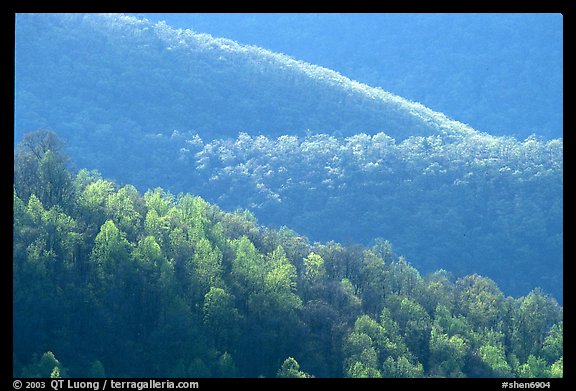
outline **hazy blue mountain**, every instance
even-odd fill
[[[21,14],[16,19],[16,78],[15,143],[28,131],[46,127],[58,133],[78,167],[95,168],[120,184],[131,183],[142,190],[159,185],[172,192],[192,192],[227,209],[250,208],[262,223],[293,228],[315,240],[371,244],[376,237],[392,240],[395,249],[424,271],[446,268],[460,275],[480,272],[494,278],[506,293],[523,294],[539,285],[560,299],[562,291],[562,233],[563,139],[499,136],[482,133],[443,114],[383,90],[351,80],[341,73],[258,47],[121,15]],[[437,94],[451,94],[450,85],[434,88]]]
[[[16,77],[18,81],[16,95],[16,134],[18,139],[23,130],[36,127],[56,127],[68,137],[83,127],[93,133],[113,124],[144,133],[172,130],[196,130],[209,137],[232,136],[243,130],[278,135],[284,134],[326,131],[347,135],[362,131],[384,131],[393,137],[402,139],[415,134],[428,135],[441,131],[468,132],[473,130],[419,104],[372,87],[353,81],[336,72],[257,47],[241,45],[233,41],[181,30],[175,30],[164,24],[154,24],[133,18],[115,15],[21,15],[17,22]],[[50,99],[53,104],[47,107],[44,102]],[[20,115],[21,110],[34,114]]]
[[[563,88],[563,16],[559,14],[439,14],[435,13],[423,14],[340,14],[336,13],[304,14],[298,13],[273,14],[261,13],[173,14],[140,14],[152,21],[164,20],[173,27],[186,28],[259,46],[335,70],[351,78],[383,89],[420,103],[480,130],[501,135],[513,135],[522,139],[534,133],[552,138],[563,136]]]

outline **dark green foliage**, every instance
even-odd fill
[[[378,241],[374,249],[330,243],[313,245],[286,228],[277,231],[261,227],[249,212],[227,213],[198,197],[182,194],[175,196],[159,187],[142,195],[129,185],[121,187],[83,169],[76,174],[65,171],[74,190],[68,199],[42,199],[34,193],[19,196],[23,178],[15,177],[14,197],[13,284],[14,310],[14,376],[52,376],[99,377],[104,376],[187,377],[318,377],[537,376],[563,376],[563,308],[550,296],[538,289],[521,298],[505,297],[492,280],[474,274],[454,280],[445,270],[424,277],[404,258],[394,256],[389,242]],[[42,183],[34,190],[43,195],[50,182]],[[62,152],[48,150],[58,161]]]

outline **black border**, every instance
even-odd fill
[[[1,4],[0,25],[2,32],[2,108],[0,118],[2,127],[8,135],[2,136],[2,168],[7,178],[13,178],[14,134],[6,129],[13,129],[14,117],[14,38],[15,13],[30,12],[244,12],[405,12],[490,13],[494,12],[511,13],[561,13],[564,18],[564,49],[564,69],[569,69],[564,74],[564,129],[570,130],[563,138],[570,145],[571,136],[570,131],[574,128],[573,101],[575,60],[569,55],[574,53],[576,32],[574,25],[574,11],[576,3],[572,0],[524,1],[470,1],[448,2],[444,1],[424,2],[377,2],[371,1],[357,2],[291,1],[251,2],[247,1],[222,4],[218,2],[176,1],[171,0],[159,2],[108,1],[65,3],[42,1],[6,0]],[[576,376],[574,356],[573,319],[565,315],[564,352],[564,379],[436,379],[432,378],[414,379],[201,379],[169,379],[173,381],[197,381],[201,389],[229,387],[261,387],[266,389],[277,386],[300,387],[306,388],[332,386],[377,388],[394,387],[450,388],[459,389],[468,386],[479,386],[485,389],[503,389],[503,381],[520,383],[535,381],[549,382],[551,389],[563,389],[574,382]],[[573,276],[571,257],[567,256],[568,262],[564,263],[564,290],[563,306],[571,314],[574,307],[574,285],[570,284],[569,278]],[[4,224],[11,232],[12,190],[9,179],[4,178],[1,194],[6,197],[2,205],[10,205],[1,209],[5,212]],[[3,366],[3,389],[13,389],[12,364]],[[12,281],[9,273],[3,273],[7,281],[2,285],[4,300],[12,298]],[[6,312],[12,315],[13,303],[10,299]],[[12,337],[2,345],[12,348]],[[44,379],[45,389],[50,389],[50,380]],[[565,200],[570,187],[564,188]],[[141,381],[147,379],[114,379]],[[6,251],[12,252],[12,248],[5,245]],[[160,382],[167,379],[154,378]],[[99,381],[101,390],[104,381]],[[8,263],[8,255],[3,259]],[[91,382],[97,379],[84,379]],[[6,357],[12,352],[5,352]],[[5,339],[8,333],[4,332]]]

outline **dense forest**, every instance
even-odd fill
[[[50,130],[27,133],[15,151],[13,246],[13,359],[15,376],[40,377],[172,377],[563,377],[563,309],[552,296],[538,288],[518,298],[505,295],[492,279],[476,274],[457,277],[442,269],[423,275],[403,256],[396,256],[390,241],[379,239],[371,246],[345,246],[335,242],[313,243],[288,228],[272,229],[259,225],[253,214],[245,210],[229,213],[191,193],[173,194],[159,187],[141,193],[131,184],[118,185],[93,170],[71,170],[62,142]]]
[[[57,130],[76,166],[95,169],[120,186],[131,184],[141,193],[159,186],[172,194],[193,193],[227,211],[249,209],[263,225],[279,228],[285,225],[314,241],[373,246],[379,237],[394,243],[396,254],[406,256],[423,274],[446,268],[458,278],[475,273],[491,277],[507,295],[524,296],[538,286],[562,303],[563,195],[563,140],[532,136],[520,138],[484,134],[419,104],[352,80],[340,73],[265,49],[123,15],[18,14],[16,20],[15,144],[23,140],[25,131],[41,128]],[[559,116],[549,115],[547,119],[557,123]],[[520,26],[519,18],[514,19],[511,26]],[[487,111],[479,105],[479,115]]]
[[[337,71],[346,76],[372,86],[378,86],[397,95],[416,101],[480,130],[503,136],[510,135],[523,139],[535,133],[551,138],[563,137],[563,15],[559,13],[460,13],[284,13],[239,13],[149,14],[134,14],[155,21],[166,21],[170,26],[202,32],[248,44],[259,46]]]

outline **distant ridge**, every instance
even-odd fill
[[[174,29],[161,22],[156,24],[134,17],[117,14],[49,14],[25,15],[17,17],[17,49],[16,133],[18,139],[23,131],[33,128],[46,127],[68,132],[69,115],[77,115],[77,110],[69,114],[70,104],[42,105],[45,99],[81,99],[86,113],[82,121],[93,120],[95,128],[105,119],[107,125],[115,126],[114,120],[123,118],[144,132],[172,128],[188,130],[193,129],[212,136],[234,135],[245,130],[279,134],[328,131],[348,135],[362,131],[373,133],[382,131],[399,140],[410,136],[438,134],[464,135],[476,132],[468,126],[453,120],[418,103],[409,101],[386,91],[351,80],[337,72],[258,47],[242,45],[234,41],[181,29]],[[123,99],[116,104],[108,98],[94,100],[94,95],[110,93],[118,95],[103,79],[123,89],[121,98],[131,97],[131,108]],[[92,44],[98,36],[107,41],[106,45],[98,44],[97,59]],[[106,110],[111,118],[104,118],[92,112],[98,109]],[[40,64],[46,70],[55,67],[49,74],[34,68]],[[29,115],[31,111],[38,114],[33,120]]]

